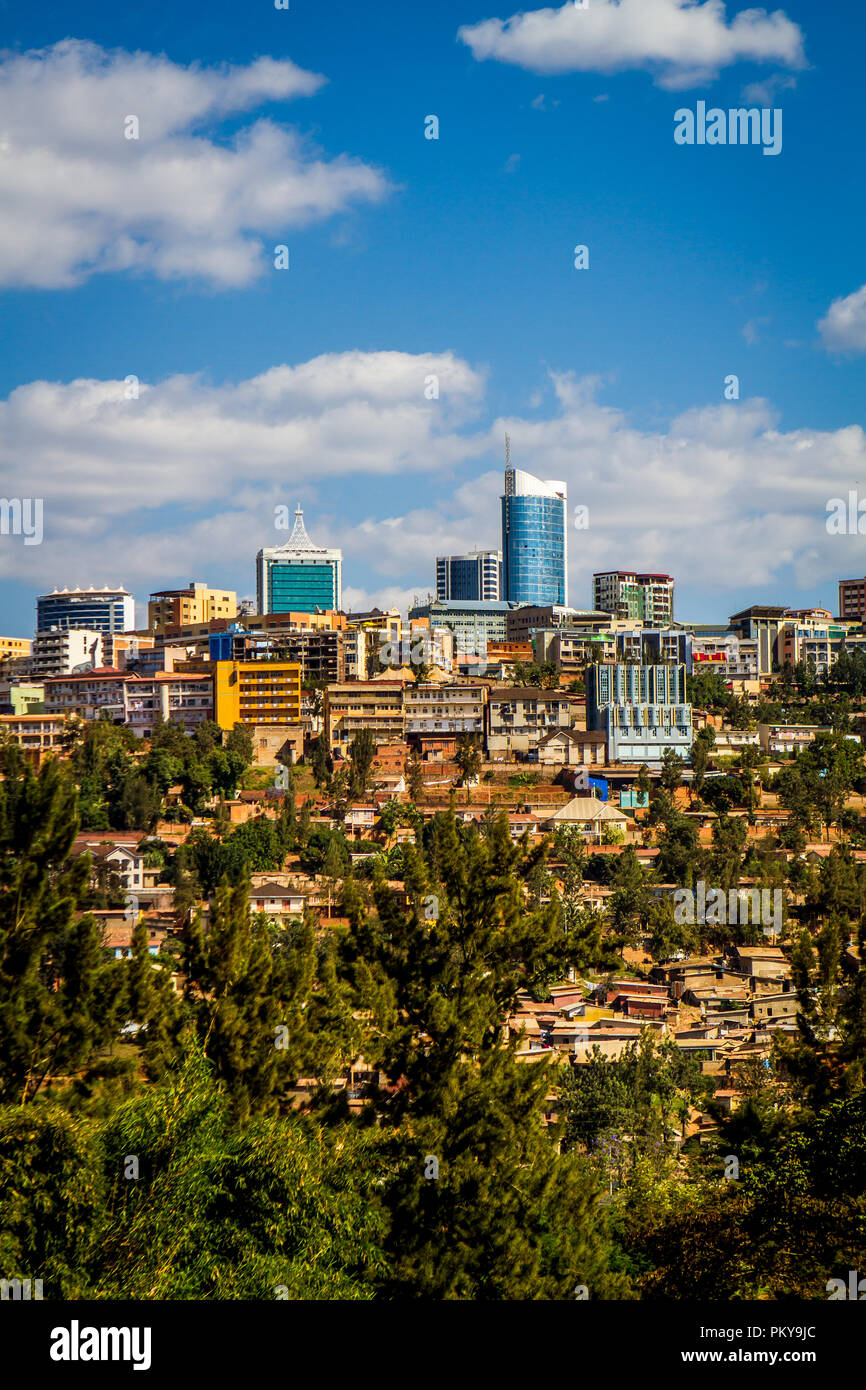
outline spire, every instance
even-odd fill
[[[312,550],[316,549],[307,532],[304,524],[302,508],[298,505],[294,513],[295,519],[293,530],[285,548],[295,550]]]

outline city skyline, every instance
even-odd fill
[[[571,504],[588,508],[588,526],[570,535],[569,589],[588,603],[593,572],[618,567],[676,573],[680,613],[692,621],[717,619],[752,602],[832,606],[837,578],[863,572],[860,535],[827,532],[827,501],[866,487],[863,194],[848,133],[856,127],[857,10],[849,5],[816,19],[802,0],[784,6],[778,19],[659,0],[653,44],[629,22],[629,5],[541,10],[518,25],[464,0],[449,0],[432,16],[385,3],[374,16],[341,10],[339,42],[329,42],[304,6],[251,12],[240,30],[227,0],[209,6],[207,51],[183,12],[109,14],[85,0],[73,18],[15,3],[6,8],[17,48],[3,56],[0,131],[15,159],[4,164],[13,234],[0,240],[6,352],[0,362],[0,494],[44,499],[43,543],[3,535],[0,559],[7,627],[28,631],[34,596],[56,584],[88,585],[116,575],[143,604],[150,589],[184,583],[191,572],[249,598],[255,591],[249,556],[272,540],[274,507],[301,502],[345,561],[347,605],[404,606],[429,585],[436,555],[496,546],[502,434],[509,433],[516,467],[566,481]],[[784,109],[784,148],[768,160],[756,148],[677,145],[674,112],[696,104]],[[79,170],[76,186],[33,205],[28,177],[42,159]]]

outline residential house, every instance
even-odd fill
[[[540,764],[558,766],[581,766],[604,765],[607,757],[606,736],[602,731],[589,731],[570,728],[558,728],[540,737],[534,757]]]

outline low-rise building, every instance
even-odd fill
[[[45,706],[48,713],[75,714],[85,719],[105,718],[128,725],[138,737],[149,736],[158,720],[176,722],[189,732],[202,722],[213,718],[213,693],[211,676],[204,674],[159,672],[148,678],[113,668],[98,668],[83,673],[49,678],[45,680]]]
[[[405,738],[405,724],[403,698],[404,682],[380,680],[376,681],[355,681],[327,686],[325,694],[325,730],[329,748],[347,750],[355,735],[362,729],[371,729],[377,744],[403,742]]]
[[[562,692],[531,687],[495,687],[490,690],[488,697],[487,750],[490,760],[504,760],[510,757],[525,758],[536,753],[541,739],[552,730],[569,728],[571,724],[571,706],[567,696]]]
[[[825,726],[798,724],[758,724],[758,736],[761,747],[771,755],[788,755],[801,752],[813,742],[817,735],[830,732]],[[854,741],[860,741],[858,736],[849,735]]]
[[[757,1022],[768,1024],[794,1020],[800,1011],[800,1006],[796,993],[790,989],[780,992],[757,994],[750,1000],[750,1016]]]
[[[271,881],[250,888],[249,905],[251,913],[265,913],[267,917],[277,919],[303,915],[307,896],[293,888]]]
[[[425,683],[406,687],[404,695],[405,732],[407,739],[418,735],[452,737],[462,734],[474,734],[481,738],[484,731],[484,717],[487,688],[481,684],[439,684]]]
[[[24,679],[14,679],[12,680],[0,680],[0,713],[18,715],[44,713],[44,684]]]
[[[212,662],[214,687],[214,718],[223,730],[231,730],[238,721],[246,726],[269,725],[298,725],[301,720],[301,667],[295,662],[262,660],[252,661],[217,660]]]
[[[537,762],[550,766],[582,766],[605,765],[607,757],[607,745],[606,736],[603,732],[569,728],[558,728],[544,735],[539,741],[536,752]]]
[[[576,828],[587,843],[601,844],[606,830],[612,828],[621,832],[623,839],[627,838],[628,818],[616,807],[595,797],[579,796],[573,798],[546,818],[543,823],[545,830],[555,830],[561,826]]]
[[[0,714],[0,735],[5,734],[20,748],[34,766],[38,768],[48,755],[64,756],[63,738],[68,726],[67,716],[45,713],[32,713],[23,715]]]

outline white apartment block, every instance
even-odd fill
[[[36,680],[49,676],[66,675],[79,670],[101,666],[103,658],[103,635],[97,630],[53,628],[49,630],[37,632],[33,642],[29,662],[29,675]]]

